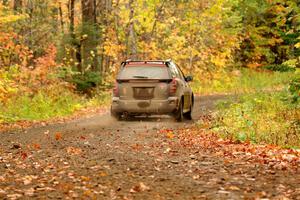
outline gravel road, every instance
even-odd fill
[[[186,121],[180,124],[168,117],[137,118],[119,122],[114,120],[107,113],[87,118],[78,119],[62,124],[56,124],[19,131],[14,131],[1,133],[0,156],[0,199],[155,199],[285,199],[300,199],[300,176],[298,172],[280,170],[270,171],[262,164],[251,164],[238,161],[228,164],[225,158],[210,153],[204,150],[189,148],[182,145],[176,135],[178,129],[188,129],[194,122]],[[196,120],[212,111],[217,100],[221,100],[229,97],[217,95],[197,97],[193,117]],[[164,130],[173,130],[173,134],[168,137],[160,133]]]

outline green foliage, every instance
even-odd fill
[[[267,90],[274,90],[279,89],[283,87],[291,81],[296,75],[292,72],[283,72],[285,73],[277,72],[272,72],[258,71],[247,69],[242,69],[240,70],[236,70],[228,72],[226,71],[215,73],[213,78],[211,80],[196,76],[191,84],[194,92],[198,94],[228,93],[244,93],[260,91]]]
[[[61,67],[58,71],[57,76],[62,79],[75,85],[77,90],[85,93],[99,85],[101,82],[101,76],[99,72],[86,71],[86,72],[82,74],[82,73],[75,71],[72,70],[68,67]]]
[[[55,87],[48,89],[40,90],[37,94],[31,95],[27,94],[23,95],[19,95],[9,99],[6,103],[2,103],[0,107],[0,122],[10,122],[22,120],[43,120],[56,117],[70,115],[75,111],[83,107],[83,100],[78,96],[74,94],[67,89],[60,86]]]
[[[90,89],[94,88],[100,83],[101,79],[100,73],[94,72],[88,71],[90,72],[86,72],[83,74],[78,74],[73,76],[71,80],[71,82],[75,84],[76,86],[76,87],[79,91],[86,92]]]
[[[299,12],[300,13],[299,1],[295,0],[272,1],[262,0],[241,0],[238,9],[243,18],[243,39],[240,50],[237,55],[237,60],[241,62],[244,66],[253,67],[258,67],[270,64],[282,64],[287,60],[294,59],[300,56],[300,49],[296,49],[300,34],[299,30],[300,26]]]
[[[215,125],[215,130],[219,132],[224,137],[239,141],[250,141],[254,143],[263,143],[274,144],[284,146],[300,146],[300,108],[294,105],[285,100],[288,95],[288,92],[281,92],[277,93],[271,92],[273,93],[257,93],[240,97],[238,102],[223,102],[219,104],[219,109],[218,120]]]
[[[97,87],[93,92],[92,96],[94,96],[85,104],[89,107],[105,106],[109,106],[111,103],[111,92],[109,89],[108,91],[103,89],[104,88]]]
[[[289,92],[291,93],[292,97],[292,102],[295,103],[299,103],[300,101],[300,76],[299,76],[295,78],[294,78],[289,85]]]
[[[17,67],[11,67],[9,71],[0,70],[0,103],[3,102],[7,101],[7,99],[13,96],[18,92],[18,88],[17,87],[12,80],[18,73],[16,72]]]
[[[16,95],[5,102],[0,102],[0,123],[4,122],[9,123],[22,120],[45,120],[53,118],[71,115],[76,111],[85,108],[90,108],[101,107],[109,105],[111,98],[110,92],[103,92],[103,90],[99,90],[93,94],[93,98],[88,99],[73,92],[69,89],[64,87],[61,85],[57,85],[50,88],[44,89],[39,90],[37,94],[32,95],[28,94],[22,95]]]
[[[274,65],[269,65],[262,67],[265,69],[273,71],[284,72],[295,71],[295,68],[293,68],[287,65],[281,64],[272,64]]]

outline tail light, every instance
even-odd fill
[[[115,82],[115,84],[113,90],[113,96],[117,96],[115,97],[119,96],[119,86],[118,82]]]
[[[176,79],[173,79],[170,84],[170,91],[169,89],[170,94],[175,94],[177,90],[177,83]]]

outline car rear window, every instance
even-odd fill
[[[119,79],[169,79],[169,77],[168,68],[165,66],[127,66],[123,68],[119,75]]]

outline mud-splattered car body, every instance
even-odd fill
[[[160,115],[164,114],[173,115],[177,121],[182,121],[183,118],[190,119],[193,107],[194,101],[193,93],[188,83],[188,82],[193,80],[191,76],[185,77],[179,67],[171,60],[165,61],[127,61],[122,63],[120,71],[116,79],[116,83],[113,92],[111,111],[111,115],[119,119],[123,116],[128,116],[160,114]]]

